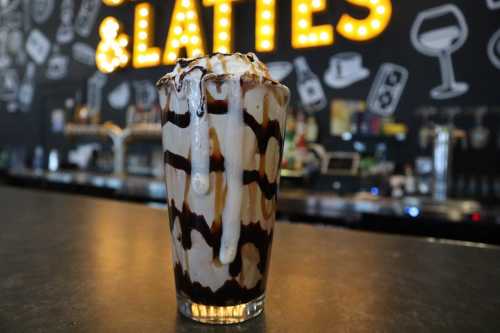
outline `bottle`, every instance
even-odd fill
[[[25,74],[19,89],[18,98],[20,105],[20,109],[24,112],[29,111],[33,99],[34,93],[34,80],[36,68],[35,63],[31,62],[27,64],[27,65]]]
[[[410,165],[406,165],[405,168],[405,190],[406,194],[414,194],[416,191],[416,180],[413,171],[412,167]]]
[[[311,71],[305,57],[302,56],[295,59],[294,62],[297,75],[297,88],[302,103],[305,109],[312,112],[322,110],[327,104],[325,95],[320,81],[316,74]]]
[[[58,149],[53,149],[51,150],[50,150],[48,158],[48,167],[49,171],[54,172],[58,171],[59,169],[59,154],[57,150]]]
[[[295,152],[295,130],[296,126],[295,122],[295,118],[293,114],[291,114],[287,117],[286,128],[286,133],[284,142],[283,163],[283,168],[288,169],[292,169],[295,164],[295,160],[294,156]]]
[[[44,151],[42,146],[38,145],[37,145],[34,150],[33,163],[32,165],[34,170],[37,171],[41,171],[43,170],[44,162]]]
[[[314,116],[310,115],[307,117],[306,130],[306,140],[308,143],[312,143],[317,142],[319,134],[319,130],[318,125]]]
[[[293,169],[298,170],[303,170],[306,162],[308,152],[306,140],[305,136],[306,130],[305,118],[303,113],[299,111],[297,117],[294,142],[295,150],[295,158],[294,165]]]

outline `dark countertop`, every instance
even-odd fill
[[[279,223],[275,233],[265,315],[244,324],[225,327],[211,327],[185,320],[176,312],[168,227],[165,211],[141,205],[78,196],[0,187],[0,332],[237,332],[316,332],[351,331],[355,332],[462,331],[500,331],[500,248],[492,246],[436,242],[415,238],[384,235],[319,226]]]

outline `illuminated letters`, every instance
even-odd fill
[[[118,6],[124,3],[127,0],[102,0],[105,5],[112,7]]]
[[[276,0],[256,0],[256,25],[255,30],[256,40],[255,47],[258,52],[269,52],[275,49],[275,15]]]
[[[312,14],[326,9],[326,0],[292,0],[292,46],[295,48],[302,48],[320,46],[332,45],[334,40],[333,37],[333,25],[328,24],[317,26],[312,26]]]
[[[156,47],[151,47],[154,31],[154,11],[151,5],[147,3],[140,3],[135,7],[134,32],[133,66],[136,68],[152,67],[160,65],[160,49]]]
[[[232,2],[236,0],[203,0],[203,6],[214,6],[213,29],[213,52],[228,53],[232,52]]]
[[[128,64],[132,53],[132,63],[135,68],[155,67],[161,65],[173,65],[182,54],[183,48],[188,58],[204,55],[206,51],[198,0],[175,0],[165,45],[163,50],[153,45],[155,33],[155,16],[153,4],[146,2],[119,0],[101,0],[104,4],[114,7],[129,3],[134,3],[135,11],[133,33],[133,50],[129,53],[129,37],[124,33],[118,20],[113,17],[105,17],[99,28],[100,42],[96,51],[96,63],[99,70],[105,73],[110,73]],[[297,49],[334,45],[334,24],[313,25],[313,14],[326,11],[327,0],[292,0],[291,37],[292,47]],[[392,0],[345,0],[350,4],[365,8],[369,14],[364,18],[355,18],[348,14],[342,14],[336,28],[340,35],[349,40],[361,42],[375,38],[387,28],[392,15]],[[203,0],[203,6],[213,6],[213,52],[233,53],[233,5],[237,0]],[[277,0],[255,0],[255,51],[260,52],[271,52],[276,49],[277,23]]]
[[[202,36],[201,27],[197,5],[195,0],[176,0],[173,12],[163,57],[163,63],[167,65],[175,64],[181,48],[186,48],[188,58],[189,57],[196,57],[205,54],[204,42]]]
[[[342,15],[337,27],[339,33],[347,39],[358,41],[365,41],[374,38],[384,31],[390,20],[392,12],[392,4],[390,0],[346,0],[349,2],[356,5],[368,8],[370,12],[368,16],[364,19],[356,19],[346,14]]]
[[[121,33],[122,28],[119,22],[114,17],[107,17],[102,22],[99,28],[99,33],[101,40],[96,51],[96,65],[99,70],[104,73],[110,73],[114,71],[119,67],[125,67],[129,61],[129,52],[127,51],[128,41],[128,35]]]

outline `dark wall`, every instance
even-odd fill
[[[413,1],[393,0],[393,16],[388,28],[382,35],[372,41],[360,43],[347,40],[336,32],[334,46],[297,50],[292,49],[290,41],[291,1],[279,1],[279,27],[276,53],[258,54],[263,61],[293,61],[294,57],[305,56],[312,70],[321,80],[328,102],[334,98],[341,98],[365,100],[368,96],[377,72],[382,64],[389,63],[400,65],[408,71],[408,80],[394,114],[395,118],[408,124],[411,130],[415,128],[415,109],[423,105],[435,105],[439,107],[450,105],[470,106],[479,105],[500,106],[500,96],[498,88],[500,69],[495,67],[487,56],[487,46],[490,38],[500,27],[500,10],[490,10],[484,1],[458,0],[454,1],[426,0]],[[6,101],[0,102],[0,145],[15,144],[31,145],[46,141],[49,110],[62,104],[68,95],[74,96],[76,90],[81,89],[85,96],[85,82],[96,71],[95,67],[82,64],[72,59],[72,47],[77,42],[83,42],[95,48],[98,42],[97,29],[99,22],[106,16],[111,15],[123,22],[127,33],[132,34],[134,1],[115,9],[102,4],[92,34],[87,39],[76,34],[74,41],[59,46],[60,53],[70,58],[67,76],[61,79],[51,80],[46,77],[47,65],[54,49],[56,32],[60,24],[60,8],[62,1],[33,1],[19,1],[20,5],[9,13],[0,15],[0,29],[20,31],[25,40],[34,28],[39,30],[52,42],[52,50],[47,60],[37,65],[35,77],[32,81],[35,86],[35,94],[30,110],[9,112]],[[410,30],[417,14],[423,10],[449,3],[455,4],[464,15],[469,31],[465,45],[452,54],[456,80],[468,82],[469,90],[459,97],[437,100],[430,97],[429,91],[441,82],[441,74],[437,58],[424,55],[415,49],[410,40]],[[342,89],[332,89],[324,83],[323,76],[329,65],[330,56],[347,51],[354,51],[362,55],[363,66],[371,72],[368,77]],[[125,118],[125,110],[112,110],[107,101],[107,95],[123,81],[147,80],[154,82],[170,68],[162,67],[151,69],[135,70],[130,67],[109,76],[103,92],[102,120],[111,120],[123,125]],[[233,5],[236,29],[235,49],[243,52],[253,51],[254,39],[254,1],[241,1]],[[316,24],[337,23],[341,14],[363,15],[363,11],[344,0],[330,0],[326,12],[314,16]],[[156,45],[163,47],[174,1],[148,1],[156,7]],[[321,141],[330,147],[337,142],[329,134],[330,113],[327,107],[316,115],[320,121]],[[54,2],[55,8],[46,22],[40,23],[35,22],[32,15],[37,2]],[[19,57],[23,50],[9,53],[12,63],[9,68],[15,70],[21,82],[25,73],[24,63],[32,61],[29,55],[25,61]],[[207,48],[212,46],[211,36],[212,9],[201,6]],[[300,105],[296,91],[296,77],[293,71],[284,81],[291,89],[294,95],[294,105]],[[74,14],[80,10],[82,0],[74,0]],[[0,79],[5,80],[6,67],[0,69]],[[14,111],[16,100],[10,100],[10,108]],[[16,14],[20,17],[20,22],[16,22]],[[135,90],[131,85],[132,99]]]

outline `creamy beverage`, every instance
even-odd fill
[[[286,113],[290,94],[286,87],[272,80],[264,64],[253,54],[218,54],[192,59],[180,59],[172,72],[158,82],[162,112],[162,124],[168,206],[173,248],[173,258],[179,310],[185,315],[195,320],[212,323],[235,323],[254,317],[262,311],[275,217],[280,165],[282,155]]]

